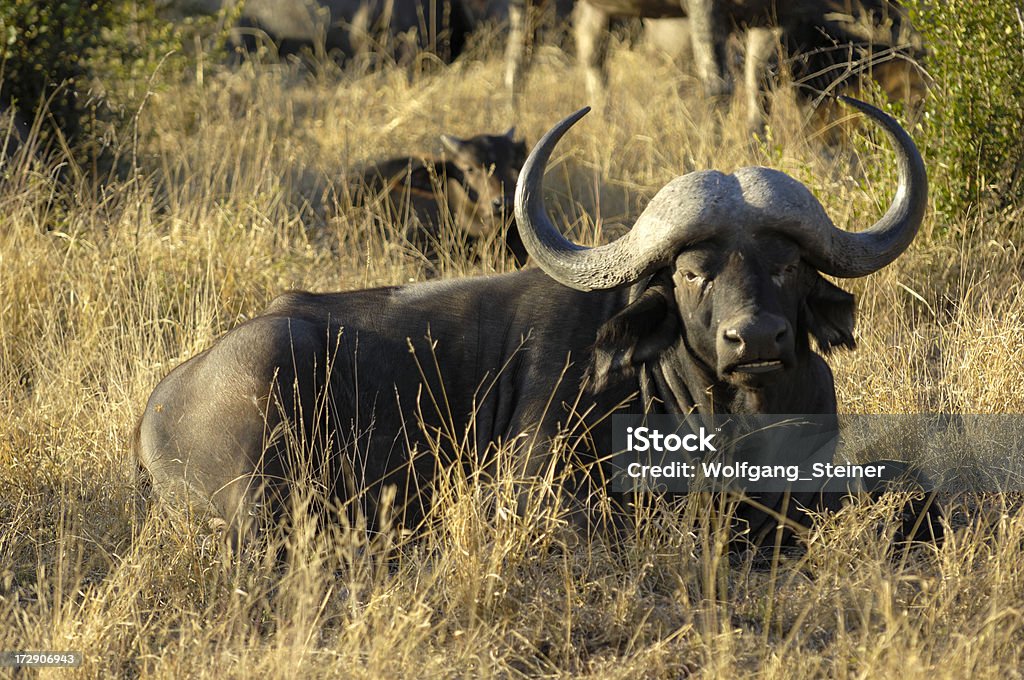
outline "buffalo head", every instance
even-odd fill
[[[526,156],[526,147],[523,140],[515,140],[515,128],[502,135],[479,135],[466,140],[443,134],[441,140],[449,156],[449,162],[455,166],[461,176],[458,187],[448,186],[448,200],[458,224],[471,236],[482,236],[494,232],[494,227],[512,214],[514,193],[517,180]]]
[[[726,384],[741,390],[768,386],[807,362],[810,335],[824,353],[837,346],[853,348],[854,298],[821,276],[862,277],[888,265],[907,248],[920,226],[926,205],[927,180],[923,162],[911,139],[895,120],[870,105],[843,98],[879,123],[892,141],[897,155],[899,183],[895,197],[885,216],[867,230],[855,234],[836,228],[819,202],[803,184],[780,172],[762,167],[745,167],[729,175],[714,171],[694,172],[673,180],[656,194],[628,234],[609,244],[588,249],[567,241],[548,219],[541,193],[543,171],[556,142],[588,109],[564,119],[543,137],[527,160],[516,194],[516,215],[523,242],[532,257],[547,274],[564,285],[580,290],[606,290],[637,284],[629,304],[603,326],[594,347],[593,372],[596,387],[680,345],[710,384]]]

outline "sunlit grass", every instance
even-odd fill
[[[494,509],[515,506],[507,474],[487,483],[454,470],[439,483],[435,509],[422,536],[369,535],[340,521],[319,532],[302,523],[235,556],[224,551],[204,523],[147,510],[128,441],[146,398],[163,375],[289,288],[330,291],[501,271],[496,251],[478,262],[452,261],[436,270],[400,242],[400,229],[342,201],[346,172],[361,160],[438,151],[438,135],[505,131],[510,124],[496,56],[411,78],[399,69],[311,80],[286,68],[266,66],[205,75],[202,86],[169,80],[153,90],[122,153],[135,157],[139,175],[100,187],[82,177],[60,185],[46,164],[25,169],[0,189],[0,478],[0,649],[74,649],[86,653],[85,677],[516,677],[530,675],[598,677],[1006,677],[1021,665],[1024,519],[1012,505],[961,514],[945,544],[890,557],[886,506],[851,506],[814,531],[807,554],[760,570],[730,560],[713,517],[695,496],[678,508],[645,508],[632,535],[576,542],[566,539],[564,513],[540,502],[521,517]],[[1020,412],[1024,306],[1021,294],[1020,215],[1008,212],[927,224],[908,253],[882,273],[844,284],[859,296],[858,351],[832,357],[841,412]],[[751,143],[738,111],[719,122],[701,103],[677,97],[680,74],[643,53],[618,50],[611,63],[611,99],[604,115],[590,114],[560,144],[547,180],[553,217],[580,241],[593,243],[629,225],[661,184],[691,169],[766,164],[789,172],[812,187],[839,226],[859,228],[874,222],[893,193],[895,170],[889,149],[859,140],[856,151],[825,151],[785,99],[775,108],[766,142]],[[560,52],[541,49],[516,129],[532,143],[557,120],[585,104],[582,78]]]

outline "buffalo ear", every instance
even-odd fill
[[[652,284],[634,301],[602,325],[593,347],[592,358],[588,371],[591,391],[603,390],[613,379],[629,376],[638,366],[655,359],[680,338],[681,324],[675,306],[670,284],[662,282]]]
[[[521,168],[525,163],[528,153],[527,147],[524,140],[521,140],[515,143],[515,150],[517,170]]]
[[[826,354],[836,347],[844,347],[848,349],[854,349],[856,345],[853,333],[855,322],[855,299],[853,295],[826,280],[819,275],[815,275],[816,280],[811,291],[806,300],[806,314],[808,331],[816,340],[820,351]]]

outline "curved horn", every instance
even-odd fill
[[[612,243],[592,248],[583,247],[568,241],[552,223],[547,215],[542,193],[543,175],[553,149],[567,130],[591,110],[587,107],[567,117],[555,125],[536,145],[524,165],[517,184],[515,200],[515,213],[520,236],[529,254],[549,276],[566,286],[582,291],[610,289],[632,284],[672,260],[688,230],[678,228],[688,220],[664,219],[676,201],[655,197],[630,231]],[[692,192],[699,194],[707,180],[715,181],[724,177],[718,173],[692,173],[669,184],[659,195],[685,195]]]
[[[892,203],[882,218],[867,230],[855,233],[838,229],[830,223],[821,227],[832,232],[829,247],[807,252],[808,260],[824,273],[843,278],[854,278],[871,274],[895,260],[912,242],[922,222],[927,205],[928,183],[924,163],[911,137],[894,119],[875,107],[850,97],[840,96],[840,100],[858,109],[879,123],[889,138],[897,157],[898,173],[898,187]]]
[[[565,239],[547,216],[542,194],[543,173],[554,147],[567,130],[591,109],[583,109],[559,122],[538,142],[523,168],[516,190],[515,211],[520,235],[528,252],[547,274],[564,285],[580,290],[611,289],[631,284],[672,261],[685,245],[721,233],[723,229],[766,227],[787,232],[802,245],[806,259],[823,273],[845,278],[865,276],[891,263],[910,245],[920,226],[927,204],[927,176],[921,156],[910,137],[894,119],[874,107],[848,97],[840,98],[877,121],[889,136],[897,156],[899,183],[893,202],[883,217],[869,229],[855,234],[836,228],[806,187],[787,175],[764,168],[740,168],[733,176],[711,171],[693,172],[673,180],[656,194],[629,232],[610,244],[593,248],[581,247]]]

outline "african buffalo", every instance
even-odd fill
[[[153,391],[135,433],[135,451],[162,495],[188,497],[227,521],[234,535],[251,530],[261,506],[283,507],[290,479],[301,477],[339,501],[354,501],[373,522],[386,486],[398,490],[392,516],[414,525],[430,502],[431,483],[439,469],[472,451],[486,459],[498,448],[517,473],[533,479],[551,466],[578,471],[565,499],[583,515],[600,476],[585,473],[611,450],[610,412],[836,414],[836,399],[831,369],[811,347],[812,337],[821,353],[854,346],[854,297],[821,276],[862,277],[897,259],[915,237],[926,207],[927,179],[923,163],[909,135],[890,117],[865,103],[847,100],[878,123],[894,144],[900,181],[891,206],[875,225],[856,234],[836,228],[807,187],[779,171],[749,166],[729,175],[714,171],[693,172],[673,180],[655,195],[629,233],[606,245],[587,249],[567,241],[547,217],[541,189],[543,173],[556,143],[587,110],[566,118],[544,136],[527,160],[517,187],[515,210],[523,241],[540,268],[507,274],[338,293],[289,292],[275,299],[264,312],[223,335],[212,347],[174,369]]]
[[[922,35],[914,28],[902,7],[891,0],[823,0],[824,10],[820,21],[798,23],[788,27],[781,35],[782,51],[787,58],[786,67],[795,83],[798,98],[804,101],[814,100],[831,105],[835,100],[826,95],[857,92],[868,81],[876,83],[890,99],[905,102],[911,110],[916,109],[927,93],[926,75],[920,62],[927,56]],[[752,128],[764,117],[759,105],[758,84],[763,85],[768,70],[765,53],[761,52],[756,60],[747,59],[745,78],[748,85],[748,120]],[[830,106],[818,107],[827,113]]]
[[[524,140],[516,140],[514,127],[501,135],[479,135],[464,139],[447,135],[440,136],[448,158],[399,157],[373,164],[361,170],[354,197],[357,203],[368,204],[380,199],[387,201],[386,212],[406,226],[405,238],[432,257],[445,245],[441,233],[443,225],[450,224],[457,232],[455,242],[465,240],[469,250],[473,250],[480,240],[494,237],[505,231],[504,244],[519,266],[525,263],[527,256],[512,216],[515,185],[527,154]]]
[[[761,92],[768,78],[769,63],[780,45],[805,101],[824,92],[834,94],[868,74],[880,83],[890,96],[913,100],[920,97],[924,87],[923,73],[914,61],[923,56],[922,40],[896,2],[889,0],[795,0],[791,2],[711,0],[579,0],[574,18],[578,58],[585,70],[589,98],[599,101],[603,98],[607,77],[605,66],[609,18],[617,16],[645,17],[645,28],[654,43],[671,54],[691,60],[706,97],[722,103],[734,92],[728,57],[729,37],[742,33],[744,46],[744,75],[748,124],[756,132],[763,124]],[[506,84],[515,100],[520,94],[524,65],[524,17],[526,0],[513,0],[510,9],[510,32],[506,55]]]

